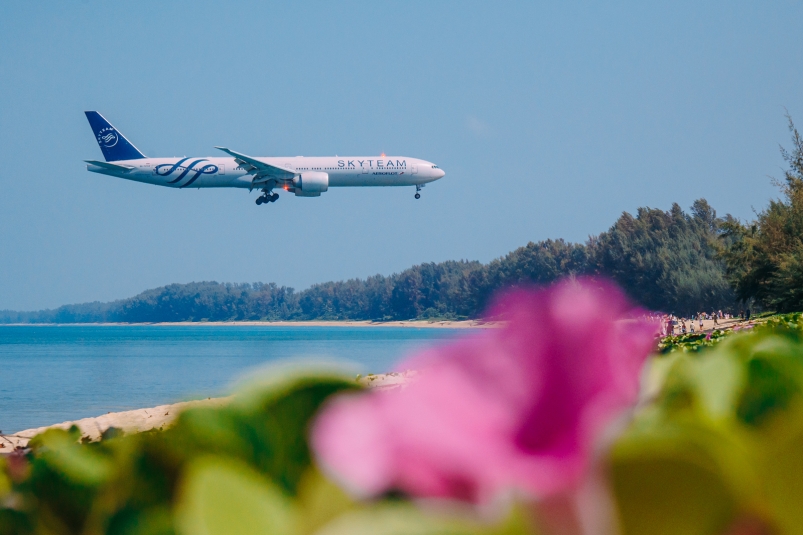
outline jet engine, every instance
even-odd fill
[[[321,193],[328,190],[329,180],[328,173],[315,171],[308,171],[300,174],[293,179],[294,190],[295,196],[311,197],[320,196]]]

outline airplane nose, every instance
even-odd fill
[[[436,169],[435,178],[438,179],[443,178],[441,177],[445,176],[445,172],[441,169]]]

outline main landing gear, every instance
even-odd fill
[[[265,191],[262,196],[258,197],[255,201],[257,205],[266,204],[278,200],[279,196],[277,193],[270,193],[267,191]]]
[[[419,192],[425,186],[423,185],[416,185],[416,188],[415,199],[420,199],[421,196]]]

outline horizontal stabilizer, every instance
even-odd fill
[[[134,166],[117,164],[108,162],[104,162],[93,160],[85,160],[85,162],[91,165],[103,168],[120,172],[128,172],[136,168]]]

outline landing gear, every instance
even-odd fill
[[[268,191],[264,191],[263,195],[257,198],[255,202],[258,205],[274,202],[279,199],[279,195],[276,193],[269,193]]]
[[[421,196],[420,193],[416,193],[414,197],[416,198],[414,199],[420,199]]]
[[[416,188],[415,199],[420,199],[421,196],[419,192],[425,186],[422,184],[418,184],[420,185],[416,185]]]

